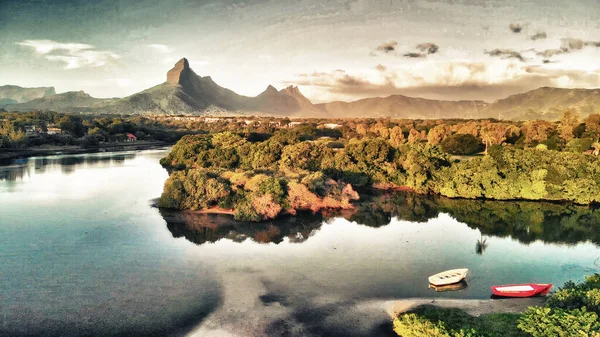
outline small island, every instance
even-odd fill
[[[286,127],[260,127],[260,121],[253,122],[255,129],[241,128],[234,132],[225,125],[221,128],[214,126],[200,134],[184,136],[160,163],[171,172],[158,205],[163,208],[232,214],[237,221],[263,221],[287,214],[353,208],[361,193],[374,189],[411,191],[415,193],[439,195],[452,198],[507,200],[539,200],[590,205],[600,202],[600,161],[596,154],[600,146],[597,142],[600,131],[600,115],[591,115],[581,123],[576,114],[566,111],[560,121],[501,122],[493,120],[460,120],[428,121],[377,119],[361,120],[313,120],[309,122],[276,122]]]

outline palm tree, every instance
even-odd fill
[[[487,242],[487,238],[484,238],[482,235],[477,241],[475,250],[477,255],[483,255],[483,254],[487,247],[488,246]]]
[[[597,156],[600,155],[600,142],[595,142],[592,146],[594,150],[593,153],[593,154]]]

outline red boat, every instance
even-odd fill
[[[510,285],[491,286],[492,293],[496,296],[507,297],[529,297],[539,295],[544,295],[548,293],[552,286],[552,284],[512,284]]]

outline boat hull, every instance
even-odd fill
[[[512,285],[491,286],[492,294],[499,297],[529,297],[547,294],[551,288],[553,284],[510,284]]]
[[[453,284],[460,282],[465,279],[469,269],[463,268],[465,269],[455,269],[446,271],[433,275],[428,278],[430,284],[437,286],[441,286]]]

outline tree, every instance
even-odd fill
[[[441,124],[436,126],[429,131],[427,138],[430,145],[436,145],[440,143],[447,136],[451,134],[451,130],[450,127],[444,124]]]
[[[403,133],[402,128],[398,126],[394,126],[389,132],[390,139],[389,141],[390,145],[397,148],[401,146],[405,141],[405,137]]]
[[[535,143],[539,143],[543,142],[547,140],[549,135],[554,131],[555,125],[547,121],[540,120],[528,121],[524,126],[525,136],[526,143],[530,144]]]
[[[456,155],[470,155],[478,152],[482,150],[483,146],[481,139],[470,134],[455,134],[447,137],[442,141],[441,145],[443,150],[448,153]]]
[[[368,131],[368,127],[364,124],[358,124],[356,127],[356,131],[359,135],[363,136],[366,135]]]
[[[371,127],[369,131],[385,139],[388,139],[389,137],[389,129],[381,122],[377,122],[376,124]]]
[[[587,117],[584,121],[586,127],[586,131],[593,132],[596,136],[600,135],[600,114],[592,114]]]
[[[562,116],[558,127],[558,131],[561,138],[567,142],[573,139],[574,133],[574,129],[579,125],[579,121],[578,114],[570,110],[566,110]]]
[[[25,135],[23,131],[15,128],[12,122],[8,120],[4,120],[0,126],[0,137],[4,137],[5,140],[2,141],[3,144],[2,147],[13,147],[21,142],[25,139]],[[7,142],[10,142],[10,146],[6,145]]]
[[[498,145],[502,143],[506,139],[506,135],[507,129],[505,125],[497,123],[493,123],[487,125],[482,128],[480,132],[482,140],[485,145],[485,153],[487,154],[489,147],[493,145]]]
[[[421,138],[421,136],[420,132],[413,128],[411,128],[409,134],[408,139],[408,143],[414,143],[418,142]]]

